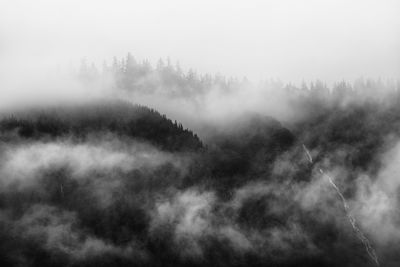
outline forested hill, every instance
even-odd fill
[[[98,102],[84,103],[73,105],[65,105],[56,107],[38,108],[5,114],[0,118],[0,126],[1,138],[7,140],[16,138],[29,139],[47,139],[68,137],[78,141],[83,141],[90,136],[94,135],[110,133],[123,137],[132,138],[146,141],[162,149],[172,151],[191,151],[200,149],[203,145],[198,136],[188,129],[184,129],[180,123],[174,122],[169,119],[155,110],[141,105],[133,105],[129,103],[121,101],[96,101]]]

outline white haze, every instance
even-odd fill
[[[272,77],[281,79],[285,82],[320,79],[330,82],[343,79],[352,80],[361,76],[371,77],[398,78],[400,67],[400,2],[393,0],[309,0],[305,1],[287,0],[247,1],[243,0],[197,1],[174,0],[170,1],[154,0],[147,1],[99,0],[95,1],[63,0],[1,0],[0,5],[0,45],[1,71],[14,70],[31,72],[46,66],[77,64],[82,56],[99,64],[104,59],[125,55],[129,50],[140,59],[148,58],[154,63],[160,57],[169,57],[173,60],[179,60],[184,68],[194,68],[201,72],[220,73],[239,77],[246,76],[254,80]]]
[[[90,98],[100,98],[115,95],[112,78],[104,77],[99,84],[83,85],[68,75],[71,66],[78,67],[82,57],[101,66],[103,60],[111,61],[113,56],[122,57],[129,51],[139,60],[148,59],[155,65],[159,57],[170,57],[173,62],[178,60],[185,71],[193,68],[200,73],[220,73],[227,76],[248,77],[256,84],[260,79],[277,78],[286,83],[321,79],[329,84],[344,79],[350,81],[362,76],[370,78],[400,78],[400,20],[398,14],[400,3],[393,0],[319,1],[315,0],[301,1],[287,0],[269,1],[182,1],[178,0],[166,1],[155,0],[145,1],[100,1],[2,0],[0,4],[0,107],[23,106],[33,102],[75,101]],[[261,112],[282,119],[292,118],[285,95],[280,92],[261,92],[258,87],[249,85],[232,95],[226,95],[214,89],[200,101],[195,102],[163,97],[158,95],[118,96],[153,107],[193,128],[192,118],[207,120],[225,118],[227,114],[235,115],[244,111]]]

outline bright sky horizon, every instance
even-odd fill
[[[78,63],[83,56],[89,61],[100,62],[105,59],[110,61],[113,56],[123,57],[129,51],[139,60],[148,59],[154,64],[158,58],[170,57],[173,62],[178,61],[186,71],[191,67],[201,73],[220,73],[227,76],[247,77],[254,81],[271,78],[278,78],[285,82],[309,81],[319,79],[329,82],[345,79],[350,81],[360,77],[400,79],[400,0],[307,0],[303,1],[289,0],[218,0],[204,0],[200,1],[176,0],[165,1],[159,0],[136,1],[110,0],[36,0],[0,0],[0,57],[3,67],[13,65],[17,68],[24,64],[38,65]]]

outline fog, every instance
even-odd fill
[[[61,101],[108,97],[116,94],[110,90],[114,83],[114,77],[104,79],[90,86],[81,84],[67,74],[78,69],[83,59],[90,65],[93,61],[100,70],[104,61],[111,65],[114,57],[123,58],[130,51],[138,61],[148,60],[155,67],[160,58],[169,59],[174,67],[177,61],[185,73],[193,69],[200,75],[215,74],[241,79],[246,76],[252,84],[240,85],[241,92],[228,96],[215,90],[205,95],[206,99],[199,104],[157,96],[135,96],[141,103],[154,107],[191,127],[190,121],[201,112],[195,106],[202,106],[203,119],[225,118],[227,114],[238,107],[240,111],[262,111],[286,120],[294,117],[287,112],[287,103],[282,98],[281,88],[274,88],[274,98],[269,90],[269,104],[265,106],[264,88],[257,85],[272,78],[285,84],[293,83],[299,87],[304,80],[308,83],[318,79],[331,86],[340,81],[352,82],[362,77],[373,79],[399,79],[400,67],[400,20],[398,15],[399,3],[391,0],[345,1],[291,1],[178,1],[71,1],[5,1],[0,2],[0,96],[2,106],[26,105],[32,102],[54,102],[58,97]],[[156,78],[153,74],[148,80]]]
[[[400,3],[394,0],[258,1],[105,1],[0,0],[0,266],[239,266],[330,266],[398,266],[400,262],[399,170],[400,150]]]
[[[330,83],[344,79],[353,80],[361,76],[373,78],[399,78],[400,63],[400,20],[398,14],[400,4],[394,0],[357,0],[349,2],[344,0],[306,1],[285,0],[281,1],[244,1],[240,0],[204,1],[161,1],[157,0],[143,1],[77,1],[61,1],[42,0],[33,2],[21,0],[2,0],[0,6],[0,30],[1,42],[0,49],[1,63],[18,69],[37,66],[77,64],[83,58],[99,63],[114,56],[123,56],[129,51],[141,59],[149,59],[153,64],[160,58],[170,57],[174,61],[179,61],[185,69],[193,68],[202,73],[221,73],[228,76],[247,77],[254,81],[269,78],[279,78],[286,82],[298,82],[320,79]]]

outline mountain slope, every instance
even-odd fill
[[[199,138],[189,130],[182,127],[182,125],[172,121],[165,116],[154,110],[144,106],[134,105],[121,101],[99,101],[85,104],[37,109],[34,108],[30,110],[22,112],[15,112],[10,115],[5,115],[0,121],[0,130],[2,138],[43,139],[49,139],[67,137],[77,140],[85,140],[88,136],[109,133],[115,134],[122,137],[134,138],[146,141],[162,149],[173,151],[197,150],[201,148],[202,144]]]

